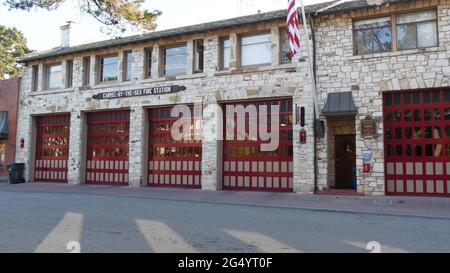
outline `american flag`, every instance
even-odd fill
[[[287,29],[290,46],[290,55],[291,57],[298,53],[300,50],[300,34],[299,29],[298,12],[298,8],[297,1],[295,0],[288,0],[288,8],[287,25]]]

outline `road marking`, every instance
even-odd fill
[[[83,224],[83,215],[78,213],[67,212],[58,224],[46,237],[35,250],[35,252],[44,253],[68,253],[67,244],[72,241],[80,242],[80,241]]]
[[[342,241],[345,243],[361,249],[366,252],[369,253],[371,252],[372,248],[369,249],[367,248],[374,244],[372,243],[375,241],[368,242],[364,242],[346,241]],[[403,249],[397,248],[391,246],[385,245],[387,244],[380,243],[380,252],[383,253],[409,253],[409,252]],[[371,243],[369,246],[368,243]]]
[[[226,230],[224,231],[237,239],[242,241],[249,245],[255,246],[265,252],[274,253],[272,252],[281,253],[297,253],[302,252],[296,249],[282,243],[274,239],[262,234],[254,232],[243,231],[233,230]]]
[[[171,252],[180,253],[192,253],[197,251],[170,227],[167,224],[157,221],[137,219],[135,221],[140,231],[145,238],[149,245],[152,250],[157,253],[167,253]]]

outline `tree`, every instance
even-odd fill
[[[20,58],[31,51],[28,48],[26,44],[26,40],[23,34],[18,30],[14,27],[10,28],[0,25],[0,79],[4,79],[7,74],[10,77],[17,77],[21,75],[21,68],[16,62],[16,58]]]
[[[142,8],[142,4],[146,1],[142,0],[78,0],[79,10],[92,16],[102,24],[107,26],[109,30],[115,29],[124,32],[130,26],[136,29],[154,30],[156,27],[155,19],[162,14],[159,10],[150,11]],[[5,4],[11,9],[25,10],[29,11],[33,8],[39,8],[49,10],[55,10],[68,0],[5,0]]]

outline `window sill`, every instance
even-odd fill
[[[177,81],[182,80],[195,79],[204,78],[206,77],[206,73],[194,73],[196,74],[186,75],[182,75],[170,77],[167,77],[165,76],[154,79],[146,79],[139,82],[140,83],[154,83],[172,81]]]
[[[379,53],[375,53],[359,55],[356,55],[349,57],[349,60],[358,60],[374,58],[392,57],[404,55],[409,55],[423,53],[428,53],[441,51],[446,49],[443,47],[431,47],[427,48],[422,48],[406,50],[395,51]]]
[[[31,91],[29,95],[31,96],[35,96],[51,94],[55,94],[71,92],[75,90],[74,88],[68,88],[64,89],[50,89],[39,91]]]
[[[227,70],[223,70],[215,72],[214,76],[223,76],[228,75],[243,74],[259,72],[271,71],[276,70],[283,70],[283,69],[289,72],[295,72],[296,67],[296,63],[282,63],[284,64],[274,65],[266,65],[260,66],[244,67],[231,69]]]

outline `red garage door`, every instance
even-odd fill
[[[417,195],[450,196],[450,89],[445,89],[404,92],[385,93],[384,98],[384,120],[386,193],[394,195]]]
[[[259,133],[257,139],[251,140],[249,136],[249,123],[261,125],[257,118],[246,115],[246,125],[245,140],[224,140],[223,151],[223,189],[234,190],[253,190],[276,191],[293,191],[293,134],[292,127],[293,123],[292,100],[288,99],[277,100],[253,102],[241,102],[230,104],[225,104],[223,108],[225,112],[224,132],[228,131],[226,119],[233,118],[236,125],[237,117],[234,112],[226,113],[226,105],[241,105],[245,107],[249,105],[255,105],[258,111],[258,116],[260,111],[260,105],[278,105],[280,112],[280,122],[278,126],[279,132],[279,146],[277,150],[269,152],[260,150],[262,142]],[[237,136],[237,126],[230,128],[234,131],[234,135]],[[271,120],[269,116],[267,120]],[[270,131],[270,125],[268,127]]]
[[[148,180],[149,186],[171,186],[176,187],[201,188],[201,171],[202,151],[201,132],[202,114],[200,109],[192,116],[190,129],[182,140],[178,141],[172,138],[171,130],[173,123],[179,118],[171,118],[171,106],[166,108],[157,108],[149,110],[149,145]],[[190,113],[194,113],[193,107]]]
[[[36,144],[34,181],[57,182],[67,182],[67,174],[68,168],[67,166],[69,150],[70,128],[70,114],[65,114],[63,115],[56,115],[36,117]]]
[[[128,184],[129,137],[129,125],[130,115],[128,110],[122,110],[118,111],[114,111],[91,113],[87,114],[87,163],[86,182],[90,184],[103,184],[124,185]]]

